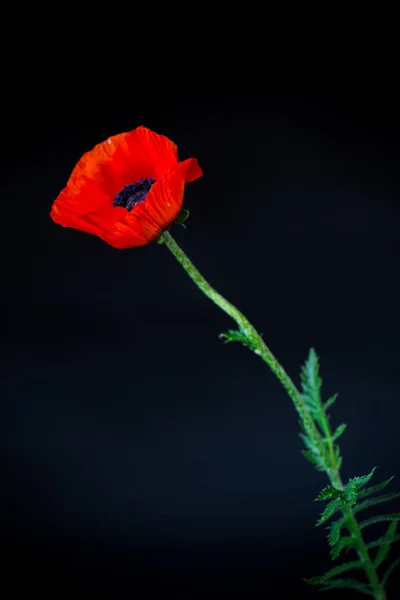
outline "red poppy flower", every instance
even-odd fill
[[[129,132],[113,136],[83,155],[73,170],[67,184],[53,204],[50,216],[58,224],[80,230],[98,236],[112,246],[119,249],[145,245],[156,239],[177,219],[182,207],[185,184],[193,181],[202,175],[201,169],[193,158],[178,162],[176,145],[165,136],[159,135],[142,126]]]

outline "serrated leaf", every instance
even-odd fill
[[[332,436],[332,440],[334,441],[338,439],[344,432],[347,427],[347,424],[342,423],[344,424],[339,425],[336,429]]]
[[[303,433],[300,433],[299,436],[308,450],[316,457],[319,456],[319,450],[312,439],[309,438],[309,436]]]
[[[303,442],[306,447],[315,455],[316,454],[320,454],[318,446],[315,443],[309,436],[303,433],[300,433],[299,436]]]
[[[337,574],[338,575],[350,570],[357,569],[362,569],[362,564],[360,560],[356,561],[345,563],[333,568],[321,576],[314,577],[306,580],[308,584],[309,583],[313,585],[319,585],[327,583],[329,579],[335,578]]]
[[[340,455],[340,448],[338,444],[334,444],[334,451],[335,459],[337,467],[337,470],[341,470],[340,469],[342,462],[342,458]]]
[[[358,496],[360,498],[371,495],[375,494],[377,492],[381,491],[385,488],[391,483],[394,478],[394,475],[381,483],[374,486],[369,487],[359,491]]]
[[[325,411],[327,411],[333,404],[336,400],[338,396],[338,394],[335,394],[329,398],[323,405],[324,412]]]
[[[376,467],[374,467],[369,474],[368,474],[364,476],[356,477],[349,479],[348,483],[346,484],[345,489],[350,488],[354,490],[358,491],[368,483],[373,476],[376,470]]]
[[[355,505],[359,496],[359,491],[363,486],[367,484],[374,474],[376,467],[374,467],[369,474],[363,476],[351,478],[345,486],[344,488],[347,500],[350,505]]]
[[[389,567],[382,578],[382,585],[385,586],[391,574],[396,567],[396,566],[400,565],[400,557],[394,561]]]
[[[303,393],[311,399],[315,405],[320,404],[319,393],[323,382],[319,376],[319,363],[317,355],[313,347],[311,348],[304,364],[301,369],[301,384]]]
[[[219,339],[224,339],[225,343],[234,342],[240,342],[249,347],[252,347],[252,343],[244,333],[238,330],[228,330],[228,331],[219,335]]]
[[[305,458],[310,462],[319,470],[324,470],[324,465],[310,452],[302,449],[302,453]]]
[[[298,434],[308,450],[308,453],[313,456],[313,460],[310,461],[317,466],[318,470],[323,471],[327,469],[326,461],[325,457],[321,455],[320,450],[317,444],[307,435],[303,433]]]
[[[383,543],[382,538],[381,538],[373,542],[366,544],[367,549],[373,549],[378,547],[383,544],[391,545],[393,543],[400,541],[400,535],[395,535],[390,541],[384,542]]]
[[[346,488],[345,489],[345,496],[348,504],[351,506],[355,505],[357,501],[358,496],[357,495],[357,489],[351,486],[350,486]]]
[[[359,580],[349,578],[347,579],[339,579],[330,581],[320,589],[323,591],[335,589],[340,588],[349,589],[353,589],[359,592],[370,596],[375,597],[375,595],[373,591],[369,585],[358,581]]]
[[[341,490],[333,486],[326,486],[320,493],[315,500],[318,501],[322,501],[334,498],[339,499],[345,502],[346,500],[343,490]]]
[[[390,546],[394,539],[396,532],[397,526],[397,522],[393,520],[389,525],[385,533],[381,538],[381,543],[378,550],[374,560],[374,567],[378,568],[386,558],[390,551]]]
[[[319,526],[324,523],[328,520],[337,512],[341,510],[341,505],[342,507],[340,500],[335,499],[337,500],[333,500],[329,503],[321,514],[320,519],[317,521],[316,526]]]
[[[394,514],[383,515],[379,515],[375,517],[372,517],[361,522],[359,522],[359,528],[362,529],[368,526],[378,523],[386,521],[399,521],[400,519],[400,513],[392,513]]]
[[[359,503],[354,506],[353,511],[355,513],[366,509],[371,507],[400,497],[400,493],[391,493],[393,494],[388,494],[369,499]]]
[[[314,405],[314,403],[309,401],[309,396],[303,393],[301,396],[306,406],[308,411],[314,418],[315,419],[317,419],[318,415],[319,415],[320,409]]]
[[[330,545],[333,546],[339,542],[342,527],[344,527],[346,522],[346,518],[342,517],[342,518],[338,519],[332,523],[329,529],[328,540]]]
[[[344,549],[354,548],[356,541],[353,537],[347,536],[341,538],[338,542],[333,548],[331,552],[331,556],[333,560],[336,560],[340,554]]]

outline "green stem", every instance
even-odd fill
[[[349,506],[343,508],[343,514],[346,519],[346,525],[353,538],[356,540],[356,546],[357,552],[374,592],[374,596],[376,600],[386,600],[386,595],[384,586],[380,581],[373,563],[370,556],[362,535],[359,525],[351,507]],[[335,487],[342,490],[345,488],[341,478],[340,470],[335,457],[332,439],[332,434],[327,417],[323,420],[324,426],[323,428],[325,437],[328,441],[328,449],[329,455],[332,459],[330,472],[328,474],[331,484]]]
[[[252,350],[265,361],[286,390],[294,405],[307,431],[316,441],[326,457],[328,464],[327,474],[332,484],[340,489],[344,488],[337,463],[334,455],[332,437],[328,423],[326,425],[325,437],[332,442],[326,446],[305,404],[301,394],[290,377],[265,343],[261,336],[250,322],[238,309],[215,290],[201,274],[167,230],[161,236],[160,241],[165,244],[187,273],[205,295],[236,322],[240,330],[250,342]],[[376,600],[385,600],[386,596],[368,552],[356,519],[350,506],[346,510],[349,530],[357,543],[357,550],[374,592]]]
[[[346,525],[353,538],[356,540],[356,545],[357,553],[363,565],[365,571],[373,589],[376,600],[386,600],[386,594],[384,588],[379,579],[377,573],[366,546],[358,523],[351,507],[349,506],[343,508],[343,514],[346,519]],[[337,488],[343,490],[344,488],[340,473],[340,468],[335,457],[332,433],[328,419],[324,414],[323,423],[323,432],[327,441],[327,449],[331,462],[332,467],[329,472],[328,476],[332,485]]]
[[[291,379],[272,353],[254,327],[240,311],[213,288],[201,274],[184,252],[179,246],[169,232],[165,231],[161,237],[162,240],[191,278],[205,295],[213,302],[233,319],[252,344],[253,351],[265,361],[282,384],[292,400],[302,420],[309,424],[310,429],[315,429],[314,423],[305,405],[300,393]]]
[[[363,538],[356,518],[350,506],[348,506],[344,512],[347,513],[348,520],[346,525],[356,542],[357,552],[373,589],[376,600],[386,600],[386,595],[385,590],[378,577],[377,573],[366,546]]]

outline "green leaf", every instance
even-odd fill
[[[324,466],[318,458],[315,457],[313,453],[302,449],[302,453],[305,458],[315,466],[318,470],[322,471],[324,470]]]
[[[387,582],[388,579],[395,568],[396,566],[400,565],[400,557],[394,561],[386,571],[382,579],[382,585],[385,586]]]
[[[374,474],[376,467],[374,467],[369,474],[364,476],[351,478],[345,486],[345,490],[346,496],[348,501],[351,505],[356,503],[357,499],[359,496],[359,490],[368,483]]]
[[[340,437],[344,432],[347,427],[347,425],[343,423],[344,424],[339,425],[336,429],[332,436],[332,440],[334,441]]]
[[[324,575],[311,578],[306,580],[306,582],[315,585],[319,585],[324,584],[330,579],[335,577],[340,574],[353,569],[359,569],[364,568],[360,560],[356,561],[345,563],[333,568],[329,571],[324,574]]]
[[[321,454],[319,447],[309,435],[301,433],[299,435],[308,450],[306,457],[310,460],[307,455],[312,455],[313,459],[310,461],[317,466],[317,469],[321,471],[325,471],[327,467],[326,461],[325,457]]]
[[[342,463],[342,458],[340,455],[340,449],[339,445],[335,444],[334,445],[334,453],[337,466],[337,468],[339,471]]]
[[[358,496],[359,498],[371,495],[383,490],[385,488],[391,483],[394,478],[394,475],[381,483],[374,486],[368,487],[364,489],[359,491]]]
[[[341,505],[342,507],[340,500],[335,499],[337,500],[332,500],[326,507],[322,513],[320,518],[316,524],[316,526],[319,526],[331,518],[334,514],[340,510],[341,510]]]
[[[326,486],[317,497],[315,500],[318,501],[323,501],[329,499],[336,498],[341,500],[346,503],[346,498],[344,493],[343,490],[341,490],[333,486]]]
[[[317,355],[313,347],[311,348],[305,363],[302,367],[300,376],[301,378],[301,385],[303,393],[306,398],[315,409],[320,409],[322,408],[320,400],[320,389],[322,385],[322,381],[319,375],[319,364]]]
[[[328,583],[322,587],[321,590],[322,591],[330,590],[340,588],[349,589],[353,589],[359,592],[370,596],[375,597],[375,595],[371,587],[367,584],[360,582],[355,579],[349,578],[347,579],[338,579],[326,582]]]
[[[244,333],[238,330],[229,330],[225,333],[221,333],[219,336],[220,339],[224,339],[225,343],[234,342],[240,342],[249,347],[252,347],[252,343]]]
[[[190,213],[191,212],[187,209],[182,209],[177,218],[175,221],[176,224],[181,225],[185,227],[184,224],[189,217]]]
[[[346,536],[341,538],[338,542],[333,548],[331,552],[331,556],[333,560],[337,559],[340,554],[342,550],[352,548],[354,548],[356,544],[356,540],[352,537],[348,536]]]
[[[384,542],[382,541],[383,537],[373,542],[366,544],[367,549],[373,549],[379,547],[379,546],[384,544],[389,546],[393,543],[400,541],[400,535],[395,535],[391,540]]]
[[[378,550],[374,560],[374,564],[375,568],[378,568],[386,558],[390,551],[390,546],[394,539],[396,532],[397,526],[397,522],[393,520],[389,525],[385,534],[381,538],[381,543]]]
[[[389,521],[399,521],[400,519],[400,513],[392,513],[394,514],[383,515],[379,515],[375,517],[372,517],[361,522],[359,522],[359,528],[362,529],[366,527],[380,522]]]
[[[349,479],[349,481],[346,486],[352,486],[353,488],[358,490],[365,486],[370,480],[373,476],[376,470],[376,467],[374,467],[369,474],[368,474],[364,476],[356,477]]]
[[[332,523],[329,529],[328,540],[330,545],[333,546],[339,542],[342,527],[346,524],[346,519],[347,518],[343,517],[339,519],[338,519]]]
[[[371,507],[400,497],[400,493],[391,493],[393,494],[388,494],[369,499],[366,500],[355,505],[353,509],[354,513],[361,511]]]
[[[336,400],[338,396],[338,394],[335,394],[327,400],[323,405],[323,410],[326,412],[333,404]]]

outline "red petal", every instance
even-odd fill
[[[84,154],[74,168],[68,181],[66,186],[59,195],[53,204],[50,215],[54,221],[65,226],[69,226],[73,222],[80,216],[86,213],[104,209],[110,206],[110,198],[104,190],[96,176],[101,170],[103,165],[108,162],[121,141],[127,134],[123,133],[111,137],[104,142],[95,146],[91,151]]]
[[[108,138],[106,141],[96,145],[92,150],[84,154],[78,162],[73,170],[66,187],[70,196],[74,196],[79,195],[87,184],[88,180],[90,180],[98,183],[97,176],[107,162],[108,163],[123,139],[129,134],[124,133]]]
[[[57,212],[57,207],[53,207],[51,215],[54,221],[62,226],[76,229],[88,233],[99,236],[101,236],[105,228],[111,228],[116,219],[122,219],[127,211],[123,207],[110,208],[94,213],[89,213],[85,215],[78,215],[64,213],[60,216]],[[99,215],[99,218],[93,218],[94,215]],[[109,214],[107,216],[107,210]]]
[[[105,209],[112,206],[112,202],[117,193],[126,185],[144,178],[152,177],[156,179],[161,176],[172,167],[177,164],[177,146],[165,136],[159,135],[142,126],[130,132],[116,135],[97,145],[90,151],[84,154],[75,167],[64,189],[54,203],[51,216],[57,223],[63,214],[69,222],[81,215]]]
[[[177,163],[177,146],[165,136],[159,135],[144,127],[139,127],[133,131],[111,137],[82,156],[73,171],[66,186],[53,204],[50,214],[54,221],[66,227],[72,227],[98,236],[116,248],[125,248],[147,244],[158,237],[177,217],[182,207],[185,182],[192,182],[203,174],[195,159],[189,159],[181,163]],[[131,213],[122,207],[113,207],[112,202],[116,195],[125,185],[152,176],[156,181],[145,200],[135,206]]]
[[[114,210],[102,211],[102,215],[94,214],[85,216],[89,223],[104,227],[104,231],[100,235],[102,239],[112,246],[119,249],[145,245],[158,238],[176,219],[182,207],[185,182],[194,180],[202,175],[202,170],[198,165],[196,159],[189,159],[178,164],[155,183],[144,201],[136,205],[130,213],[119,206],[121,220],[113,220]]]
[[[177,164],[177,146],[166,137],[155,133],[145,127],[141,126],[125,135],[109,162],[102,166],[101,173],[97,175],[104,190],[113,198],[126,185],[138,181],[142,178],[152,178],[157,179],[170,169]]]
[[[141,220],[146,218],[157,224],[160,230],[165,230],[175,221],[182,208],[185,183],[193,181],[202,175],[202,171],[198,164],[196,159],[191,158],[179,163],[157,181],[151,188],[145,200],[141,203],[137,204],[127,217],[127,222],[133,216],[137,217]]]

